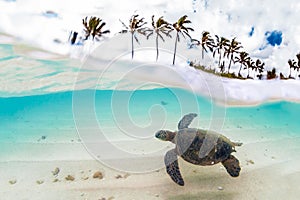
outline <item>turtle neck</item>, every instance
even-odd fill
[[[166,140],[174,143],[174,138],[176,134],[175,132],[169,131],[165,131],[167,132],[167,136]]]

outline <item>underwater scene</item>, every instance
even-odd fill
[[[297,34],[300,3],[294,0],[279,2],[253,0],[222,2],[216,0],[128,1],[117,2],[104,0],[66,1],[0,0],[0,112],[0,200],[18,199],[39,200],[65,199],[86,200],[131,200],[135,199],[158,200],[245,200],[283,199],[296,200],[300,197],[300,125],[299,121],[300,105],[300,67],[299,38]]]
[[[10,199],[14,197],[29,199],[32,192],[37,196],[33,199],[44,199],[49,195],[54,198],[58,196],[57,191],[66,198],[81,199],[81,195],[87,196],[91,199],[96,196],[105,196],[123,199],[130,199],[137,196],[149,199],[232,199],[240,198],[251,199],[264,199],[274,195],[279,199],[287,196],[291,199],[295,198],[298,192],[299,164],[299,124],[297,116],[300,110],[300,104],[289,102],[277,102],[248,107],[221,107],[203,97],[197,96],[183,90],[166,88],[162,89],[127,91],[98,90],[93,92],[88,90],[79,91],[84,104],[89,104],[85,98],[92,93],[94,97],[96,124],[89,125],[90,118],[88,113],[74,114],[72,106],[73,92],[67,92],[19,97],[6,97],[0,99],[1,107],[1,129],[0,133],[1,149],[1,179],[2,195]],[[207,167],[193,165],[179,160],[181,170],[186,183],[185,189],[176,189],[176,185],[168,178],[164,168],[163,157],[166,150],[173,148],[171,144],[154,139],[154,133],[159,129],[176,130],[179,119],[184,113],[194,112],[193,101],[197,103],[198,123],[192,123],[191,127],[206,129],[213,128],[233,141],[242,142],[242,146],[236,148],[235,156],[239,158],[241,169],[240,177],[232,179],[228,176],[220,164]],[[124,106],[122,99],[113,99],[114,95],[125,96],[131,94],[128,109],[118,108]],[[100,179],[91,177],[99,170],[105,176]],[[106,147],[105,143],[112,144],[123,152],[115,152],[110,146]],[[174,94],[185,96],[180,103]],[[99,147],[94,148],[90,143],[91,137]],[[69,175],[75,178],[73,183],[67,179]],[[183,114],[181,104],[187,104]],[[59,174],[53,175],[54,169],[59,169]],[[122,104],[113,108],[113,102]],[[29,195],[27,189],[33,190]],[[93,149],[87,152],[85,148]]]

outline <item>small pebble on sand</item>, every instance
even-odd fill
[[[126,178],[130,176],[129,172],[128,174],[127,172],[123,177],[123,178],[127,179]]]
[[[53,172],[52,170],[52,174],[55,176],[57,176],[59,174],[60,170],[57,166],[54,170]]]
[[[37,180],[36,183],[40,185],[44,183],[44,181],[42,180]]]
[[[129,173],[125,173],[127,174],[121,175],[119,174],[114,177],[117,179],[124,178],[125,179],[131,175]]]
[[[219,185],[218,190],[224,190],[224,188],[220,186]]]
[[[17,183],[17,180],[13,179],[15,180],[11,180],[8,182],[12,185]]]
[[[107,199],[103,197],[97,200],[113,200],[115,198],[112,196],[108,198]]]
[[[103,179],[103,176],[102,172],[98,171],[94,173],[93,178],[96,178],[94,179],[98,178],[99,179]]]
[[[246,160],[248,166],[248,164],[255,164],[253,160]]]
[[[74,181],[75,179],[73,176],[69,175],[68,176],[64,178],[68,181]]]
[[[122,175],[116,175],[115,178],[118,179],[122,178]]]
[[[40,136],[42,137],[37,140],[39,142],[42,140],[44,140],[48,137],[46,136]]]

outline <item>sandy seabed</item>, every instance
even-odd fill
[[[179,163],[185,183],[184,187],[177,186],[169,177],[166,173],[164,168],[156,171],[142,174],[135,174],[117,171],[107,167],[92,158],[88,159],[89,155],[81,145],[67,144],[63,145],[53,144],[47,147],[43,144],[37,145],[44,151],[55,152],[64,151],[65,161],[61,155],[58,161],[54,155],[50,158],[37,158],[37,160],[25,159],[21,161],[12,160],[0,162],[0,185],[1,189],[0,193],[1,199],[83,199],[195,199],[291,199],[297,199],[300,195],[300,184],[299,186],[300,175],[299,146],[300,138],[293,138],[265,142],[247,143],[237,149],[236,157],[240,160],[242,168],[241,175],[237,178],[231,178],[226,172],[225,168],[220,164],[209,167],[197,166],[187,163],[180,158]],[[102,172],[103,178],[93,178],[94,173],[98,171]],[[130,159],[119,159],[125,164],[131,162]],[[59,174],[53,175],[54,168],[59,168]],[[74,180],[65,180],[68,175],[74,176]]]

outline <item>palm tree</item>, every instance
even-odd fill
[[[273,67],[272,71],[267,71],[267,78],[268,80],[273,79],[277,77],[276,73],[276,69],[274,68]]]
[[[240,67],[238,74],[238,76],[241,76],[241,74],[240,74],[243,64],[246,68],[246,65],[248,61],[250,58],[248,53],[243,51],[244,52],[240,52],[239,57],[236,56],[234,61],[235,63],[238,62],[241,64]]]
[[[225,61],[222,61],[222,62],[219,67],[221,72],[223,72],[225,69]]]
[[[202,59],[204,59],[204,51],[207,52],[207,51],[206,47],[207,48],[212,52],[213,52],[214,45],[215,47],[214,41],[211,37],[209,32],[208,31],[204,31],[203,30],[201,39],[202,53]]]
[[[300,54],[299,52],[296,56],[298,60],[297,64],[299,68],[300,66]]]
[[[98,38],[102,37],[104,33],[105,34],[110,33],[110,31],[108,30],[102,31],[102,28],[107,24],[101,20],[103,19],[101,19],[97,17],[93,17],[93,16],[89,18],[89,21],[87,17],[83,19],[82,18],[82,22],[85,28],[84,27],[85,35],[85,40],[87,40],[89,36],[92,36],[93,41],[96,37],[96,40],[100,40]]]
[[[191,37],[188,32],[190,31],[194,31],[195,30],[189,27],[186,27],[185,24],[188,24],[192,22],[186,18],[189,16],[185,15],[178,20],[178,21],[173,24],[173,28],[175,29],[177,33],[176,32],[175,46],[174,50],[173,65],[175,64],[175,59],[177,47],[177,42],[180,42],[180,39],[179,34],[181,34],[185,39],[185,36],[188,36],[191,40]]]
[[[300,67],[300,54],[299,52],[296,56],[298,60],[297,65],[297,73],[299,73]],[[297,76],[300,77],[300,75]]]
[[[218,64],[219,68],[220,66],[222,54],[222,49],[223,51],[224,47],[230,45],[228,44],[229,40],[223,37],[220,38],[219,36],[215,35],[216,39],[216,44],[215,46],[216,48],[213,53],[213,56],[214,58],[216,53],[220,54],[219,55],[219,59]]]
[[[236,41],[236,38],[233,38],[228,46],[225,46],[225,51],[224,56],[228,55],[227,56],[227,57],[230,61],[229,62],[228,69],[228,73],[230,73],[231,64],[234,59],[234,54],[239,52],[239,48],[240,49],[242,48],[241,43]]]
[[[264,67],[265,63],[264,63],[259,59],[257,59],[255,63],[255,72],[259,71],[257,72],[259,72],[259,76],[258,74],[257,77],[261,77],[262,75],[260,74],[264,71]]]
[[[132,59],[134,55],[134,44],[133,39],[134,41],[134,38],[139,45],[139,41],[136,35],[136,33],[142,34],[142,35],[146,36],[146,35],[149,30],[148,28],[142,27],[148,22],[144,22],[144,18],[139,18],[138,19],[139,15],[132,15],[132,16],[129,21],[129,26],[125,25],[125,23],[120,20],[120,21],[125,29],[120,32],[121,33],[125,33],[129,32],[131,33],[131,37],[132,55]]]
[[[147,40],[155,31],[156,37],[156,48],[157,52],[156,57],[156,61],[157,61],[159,53],[158,46],[158,38],[160,38],[164,43],[165,41],[163,37],[162,34],[166,36],[171,38],[170,32],[174,30],[173,29],[172,25],[163,19],[163,16],[161,16],[155,23],[154,18],[154,14],[152,17],[152,26],[153,30],[149,30],[151,31],[147,36]]]
[[[289,59],[288,62],[290,69],[289,79],[290,78],[294,78],[291,76],[292,70],[293,68],[294,70],[297,69],[297,62],[293,59],[294,60]]]
[[[250,58],[248,59],[247,59],[246,63],[246,67],[243,69],[248,69],[248,73],[247,78],[251,78],[249,74],[250,74],[250,69],[254,70],[255,68],[255,62]]]

